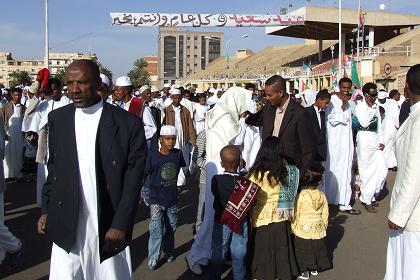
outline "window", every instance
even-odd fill
[[[194,49],[197,49],[199,47],[195,46],[194,45]]]
[[[165,37],[164,38],[164,63],[163,67],[165,75],[163,76],[172,76],[172,77],[176,76],[176,37],[172,36],[167,36]]]

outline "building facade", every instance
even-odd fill
[[[151,85],[157,85],[158,79],[158,56],[154,56],[150,55],[151,56],[144,56],[144,59],[147,63],[147,70],[150,76],[150,79]]]
[[[25,71],[29,73],[34,80],[37,74],[40,69],[44,68],[44,59],[20,60],[13,60],[11,52],[0,52],[0,84],[2,84],[6,87],[9,87],[9,80],[10,82],[9,74],[15,71]],[[97,60],[96,54],[90,54],[72,53],[49,53],[49,67],[51,74],[55,74],[61,70],[65,70],[74,60],[83,59],[88,59]]]
[[[200,70],[204,70],[208,64],[220,56],[224,51],[223,47],[224,43],[224,33],[220,32],[200,32],[184,31],[173,28],[161,28],[159,32],[158,45],[158,86],[161,86],[165,83],[175,83],[175,81],[184,79]]]

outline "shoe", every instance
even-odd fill
[[[151,259],[149,259],[148,266],[149,270],[155,270],[157,267],[157,260]]]
[[[318,275],[318,271],[316,270],[312,271],[309,273],[313,276],[317,276]]]
[[[301,275],[296,279],[304,280],[308,280],[310,277],[309,271],[304,271],[306,272],[302,272]]]
[[[367,211],[373,213],[377,213],[377,211],[375,207],[371,204],[372,205],[365,205],[366,212]]]
[[[168,254],[166,255],[165,255],[164,259],[165,259],[167,263],[173,262],[175,260],[175,256],[172,254]]]
[[[189,269],[193,274],[198,276],[203,274],[203,272],[201,266],[197,263],[191,263],[189,260],[188,254],[187,256],[186,254],[185,260],[187,264],[188,269]]]
[[[372,204],[371,205],[377,208],[378,206],[379,208],[379,202],[375,201],[370,203]]]
[[[23,244],[22,242],[21,248],[17,252],[9,254],[10,264],[10,268],[12,269],[16,269],[22,266],[23,265],[24,257],[24,251]]]
[[[352,215],[360,215],[361,213],[361,211],[359,210],[353,209],[349,209],[351,210],[339,210],[340,212]]]

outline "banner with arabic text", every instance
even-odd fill
[[[122,25],[140,27],[151,27],[155,26],[164,27],[256,27],[277,26],[304,25],[304,15],[248,15],[226,14],[178,14],[156,13],[110,13],[113,25]]]

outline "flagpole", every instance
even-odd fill
[[[338,54],[339,62],[339,72],[337,76],[338,81],[340,78],[341,80],[342,66],[342,0],[339,0],[339,38],[339,56]]]
[[[360,49],[359,51],[360,45],[360,31],[361,23],[360,19],[361,13],[361,0],[359,0],[358,3],[358,20],[357,37],[357,63],[359,63],[359,59]]]
[[[48,0],[45,0],[45,52],[44,63],[44,67],[48,69],[49,67],[49,41],[48,18]]]

